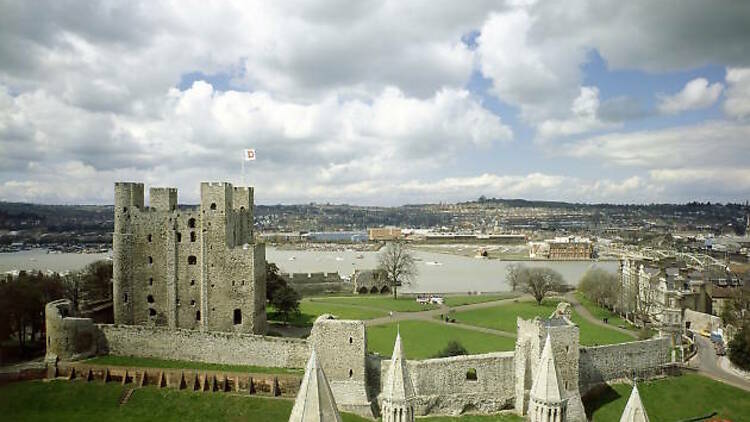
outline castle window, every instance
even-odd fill
[[[195,242],[196,240],[196,234],[194,231],[190,233],[190,240],[191,242]]]
[[[190,218],[188,221],[188,227],[191,228],[195,228],[196,221],[195,218]]]
[[[566,353],[568,353],[570,350],[570,346],[568,345],[565,346]]]
[[[124,293],[124,295],[123,299],[124,303],[128,303],[128,294],[126,293]]]
[[[242,316],[241,309],[234,309],[233,315],[233,319],[234,325],[238,325],[242,323]]]
[[[147,302],[150,303],[154,303],[154,299],[153,295],[148,295],[147,298]]]
[[[151,308],[149,308],[149,316],[151,317],[155,317],[157,313],[155,309]]]
[[[149,281],[148,282],[151,287],[153,284],[153,278],[149,278]]]
[[[353,375],[353,370],[351,369],[349,369],[349,377],[350,379]]]
[[[216,203],[211,203],[210,208],[212,210],[216,210],[217,208],[217,207]]]
[[[351,337],[349,337],[349,343],[352,344],[353,342],[353,338]]]
[[[176,233],[176,238],[177,242],[181,242],[181,233],[179,232]]]
[[[196,302],[193,298],[190,302],[191,307],[192,306],[195,306],[196,304]]]
[[[469,368],[469,369],[466,374],[466,380],[475,381],[477,380],[477,372],[475,368]]]
[[[244,211],[245,209],[244,205],[243,207],[242,205],[240,208],[240,211]]]
[[[151,265],[153,264],[153,258],[150,256],[148,256],[148,264]]]
[[[195,280],[193,279],[191,279],[190,284],[190,286],[194,286],[195,284]]]
[[[123,207],[123,212],[127,212],[128,211],[127,207]]]
[[[196,321],[200,321],[201,319],[201,314],[199,310],[197,311],[196,312]]]
[[[196,265],[197,263],[197,257],[193,255],[192,255],[188,257],[188,265]]]
[[[147,240],[149,243],[152,242],[152,234],[148,234],[147,236]]]

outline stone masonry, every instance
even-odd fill
[[[142,183],[115,183],[115,229],[113,237],[114,284],[113,291],[115,324],[163,326],[178,328],[258,334],[263,334],[266,329],[265,298],[265,245],[255,242],[253,232],[253,187],[234,187],[229,183],[204,183],[200,185],[201,200],[198,208],[186,209],[177,207],[177,190],[173,188],[150,188],[150,207],[144,206],[144,188]]]

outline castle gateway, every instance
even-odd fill
[[[252,187],[234,187],[229,183],[205,183],[201,184],[200,206],[191,208],[178,208],[176,188],[149,188],[150,206],[144,207],[144,185],[140,183],[115,183],[115,228],[113,238],[113,277],[114,319],[116,324],[155,325],[200,330],[264,334],[266,329],[265,296],[265,245],[254,241],[253,224],[254,192]]]

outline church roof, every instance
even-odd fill
[[[394,401],[405,401],[413,398],[415,394],[411,379],[409,375],[405,356],[403,350],[400,333],[397,333],[397,335],[391,360],[391,364],[387,372],[383,389],[383,398]]]
[[[314,348],[307,364],[305,373],[288,422],[341,422],[341,418],[339,414],[335,400],[326,377],[318,362],[317,356]]]
[[[620,420],[620,422],[649,422],[649,419],[641,400],[637,386],[635,383],[625,408]]]
[[[558,402],[562,401],[562,389],[560,384],[549,335],[547,335],[537,370],[537,373],[532,386],[531,395],[535,399],[546,402]]]

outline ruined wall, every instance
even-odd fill
[[[103,337],[101,353],[117,355],[226,364],[303,368],[309,356],[309,347],[307,341],[299,339],[287,339],[254,335],[165,328],[167,327],[157,327],[120,325],[97,325]]]
[[[364,322],[357,320],[337,320],[328,315],[321,315],[315,322],[309,340],[311,347],[315,348],[319,361],[325,372],[339,408],[365,416],[372,417],[371,400],[368,396],[367,387],[366,359],[367,351],[366,333]]]
[[[487,413],[512,408],[514,399],[513,352],[498,352],[479,355],[460,356],[407,362],[417,398],[414,414],[421,415],[456,415],[468,412],[478,412]],[[391,360],[382,360],[380,367],[380,379],[384,381]],[[470,375],[470,371],[476,375],[476,380]]]
[[[90,318],[75,318],[71,316],[72,302],[67,299],[61,299],[47,304],[45,310],[46,338],[46,349],[47,359],[51,361],[64,360],[74,360],[86,358],[97,354],[98,331]]]
[[[645,378],[658,374],[671,364],[671,340],[667,337],[662,337],[657,339],[591,347],[581,347],[579,356],[580,390],[583,395],[590,389],[598,384],[618,380],[628,380],[636,376],[640,378]]]

